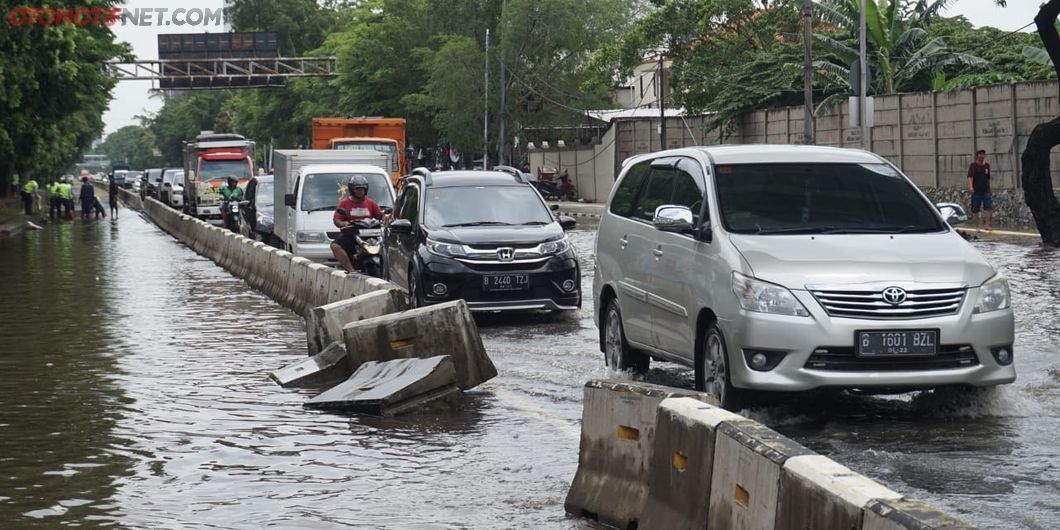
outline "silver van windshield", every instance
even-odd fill
[[[946,230],[932,206],[919,195],[914,186],[887,164],[825,163],[789,163],[785,164],[748,164],[720,165],[716,167],[715,178],[722,221],[726,229],[731,233],[764,234],[925,233]]]

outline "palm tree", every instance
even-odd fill
[[[949,66],[962,65],[984,67],[990,64],[986,61],[973,55],[949,50],[943,37],[930,38],[923,27],[953,0],[917,0],[913,2],[898,0],[865,0],[868,56],[871,82],[870,91],[881,94],[930,89],[933,77]],[[833,92],[817,107],[818,114],[854,92],[849,85],[849,67],[859,56],[858,50],[845,43],[843,39],[858,39],[861,0],[821,0],[813,5],[823,24],[836,28],[832,35],[815,33],[814,37],[835,59],[831,61],[815,61],[817,75],[833,87]]]

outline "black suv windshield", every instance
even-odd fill
[[[734,233],[764,234],[889,233],[936,232],[944,229],[932,208],[894,168],[886,164],[793,163],[789,164],[756,164],[720,165],[716,167],[716,178],[721,217],[727,230]]]
[[[455,187],[429,188],[425,205],[426,210],[423,223],[430,228],[490,225],[543,225],[553,222],[551,214],[531,187],[527,186],[459,186]]]

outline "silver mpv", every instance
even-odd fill
[[[871,152],[810,146],[747,145],[686,148],[643,155],[627,160],[610,196],[597,233],[594,305],[605,360],[612,368],[646,370],[650,357],[694,366],[696,387],[714,394],[727,408],[737,407],[749,391],[798,391],[824,387],[894,392],[951,385],[982,387],[1014,382],[1013,350],[1014,326],[1007,280],[946,223],[938,209],[893,165]]]

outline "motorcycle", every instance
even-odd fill
[[[223,214],[224,227],[232,232],[239,233],[239,202],[234,200],[230,201],[226,200],[221,207]]]
[[[378,219],[370,218],[363,218],[353,222],[352,227],[356,232],[355,238],[362,258],[358,261],[356,255],[350,255],[350,259],[358,271],[366,275],[378,278],[382,278],[382,239],[383,235],[382,224]]]
[[[572,183],[567,170],[565,169],[559,174],[554,168],[538,168],[537,180],[533,181],[532,183],[546,200],[577,201],[580,197],[576,187]]]

